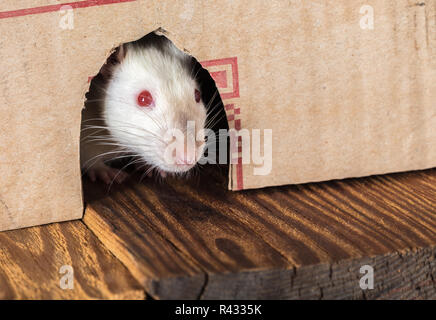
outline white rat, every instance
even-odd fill
[[[202,156],[205,148],[205,137],[202,131],[205,127],[207,118],[206,107],[202,100],[199,85],[195,79],[193,58],[176,47],[166,37],[151,33],[140,40],[122,45],[112,54],[107,63],[93,80],[90,88],[82,115],[81,167],[89,176],[92,181],[99,179],[108,184],[114,181],[121,183],[127,176],[126,172],[108,166],[107,162],[114,159],[133,157],[133,163],[145,166],[150,170],[157,170],[163,177],[168,173],[184,173],[193,168]],[[183,147],[171,153],[173,161],[168,161],[167,153],[169,145],[175,141],[168,138],[168,133],[175,129],[187,136],[187,122],[195,123],[195,130],[190,137],[185,137],[185,141],[192,137],[195,142],[192,148]]]

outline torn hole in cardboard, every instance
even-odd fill
[[[152,166],[143,164],[135,156],[128,152],[129,146],[124,143],[123,153],[110,148],[119,143],[109,131],[103,115],[105,111],[104,100],[108,95],[108,84],[111,80],[113,68],[125,58],[126,53],[125,44],[121,44],[111,50],[106,61],[96,76],[89,79],[90,86],[85,99],[85,106],[82,113],[81,148],[82,178],[94,180],[98,180],[98,176],[95,172],[90,174],[93,165],[99,161],[100,154],[110,159],[103,162],[114,169],[100,177],[108,186],[108,190],[116,182],[122,182],[128,175],[138,177],[138,182],[148,178],[156,178],[161,181],[165,176],[158,170],[154,170]],[[229,158],[228,154],[229,146],[228,136],[225,137],[226,159],[224,160],[219,155],[224,144],[219,142],[221,129],[228,131],[229,127],[226,112],[216,82],[220,82],[221,73],[207,71],[190,51],[183,47],[181,50],[192,57],[192,71],[201,93],[201,100],[204,104],[207,116],[205,129],[211,129],[214,133],[213,142],[209,134],[206,138],[206,146],[214,142],[215,146],[212,153],[208,147],[204,149],[204,155],[208,160],[206,164],[198,164],[185,175],[179,178],[186,179],[196,179],[197,175],[203,174],[202,166],[220,166],[219,171],[227,181]],[[143,44],[148,42],[143,40],[155,33],[154,37],[162,37],[170,41],[169,33],[161,27],[153,32],[149,33],[139,40]],[[87,145],[90,137],[100,143],[100,145],[93,144]],[[92,154],[83,159],[85,152]],[[126,104],[126,101],[117,101],[122,104]],[[154,123],[160,119],[153,119]],[[124,127],[124,131],[130,129]],[[88,148],[94,148],[90,152]],[[168,117],[172,116],[170,111]]]

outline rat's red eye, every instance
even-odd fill
[[[139,106],[144,107],[150,107],[153,103],[153,98],[150,92],[146,90],[143,91],[139,93],[141,94],[138,95],[137,102]]]
[[[198,104],[200,102],[201,98],[201,94],[199,90],[195,89],[195,100]]]

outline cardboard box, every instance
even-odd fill
[[[436,1],[395,0],[369,0],[211,1],[185,1],[93,0],[64,3],[54,0],[21,1],[3,0],[0,6],[0,68],[2,75],[0,82],[0,230],[4,230],[78,218],[82,217],[82,202],[79,157],[80,117],[89,77],[96,74],[113,48],[124,42],[135,40],[158,28],[164,29],[168,37],[203,63],[215,79],[226,107],[230,126],[237,129],[260,129],[261,136],[264,129],[272,129],[272,166],[269,175],[254,175],[255,164],[232,163],[230,173],[230,186],[233,190],[361,176],[434,167],[436,160]],[[247,141],[242,141],[240,151],[247,147]],[[240,159],[241,153],[236,152],[233,158]]]

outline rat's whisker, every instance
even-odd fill
[[[219,123],[225,116],[225,114],[221,114],[218,118],[216,117],[218,114],[216,115],[206,123],[205,127],[208,129],[211,129]]]
[[[152,147],[147,145],[133,144],[115,143],[109,143],[102,141],[103,142],[96,141],[92,141],[97,143],[97,145],[104,146],[114,146],[127,148],[132,149],[140,149],[144,151],[148,151],[152,150]]]
[[[120,169],[119,170],[112,180],[108,188],[109,191],[110,189],[113,184],[113,183],[122,171],[129,166],[141,161],[143,161],[140,159],[134,159],[130,161],[124,166]]]
[[[83,165],[83,167],[88,167],[87,165],[92,161],[98,159],[96,160],[100,160],[97,158],[102,158],[108,155],[115,154],[119,154],[123,152],[123,151],[119,150],[121,151],[112,151],[99,154],[87,160]],[[129,154],[115,157],[113,158],[111,158],[111,160],[115,160],[134,156],[134,154],[130,153]],[[92,163],[95,164],[96,162]]]
[[[207,109],[207,112],[206,116],[208,117],[213,113],[215,112],[218,107],[222,106],[222,103],[220,102],[215,103],[212,107],[212,100],[209,105],[206,109]],[[221,112],[222,109],[219,109],[218,113]]]
[[[141,183],[143,179],[146,176],[155,169],[158,167],[156,165],[152,165],[141,175],[140,180]],[[148,165],[146,164],[145,163],[143,167],[145,167]]]
[[[110,130],[115,131],[121,132],[128,135],[137,137],[143,139],[148,138],[144,135],[140,135],[129,131],[123,130],[121,129],[136,129],[137,131],[141,131],[151,135],[155,137],[157,139],[162,142],[164,142],[163,139],[156,134],[146,129],[134,126],[128,125],[124,125],[126,126],[120,126],[116,127],[114,126],[110,127]],[[83,127],[82,131],[90,130],[94,129],[109,130],[109,127],[96,125],[91,125],[84,128]]]
[[[125,129],[135,129],[135,130],[144,132],[150,135],[163,142],[164,142],[162,138],[156,134],[156,133],[141,127],[136,126],[128,123],[123,122],[119,122],[121,125],[114,127],[111,126],[110,129],[116,129],[120,131],[119,127],[120,128]],[[148,138],[145,136],[135,135],[141,138]],[[124,133],[128,133],[133,135],[133,133],[124,131]]]

